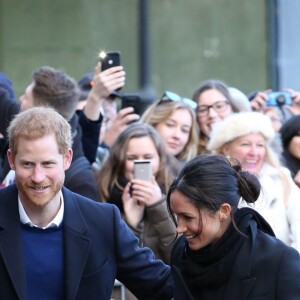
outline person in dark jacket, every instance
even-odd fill
[[[76,300],[91,299],[111,300],[112,290],[116,278],[130,289],[139,299],[168,300],[173,297],[171,269],[160,260],[155,260],[153,252],[148,248],[138,248],[138,240],[120,217],[120,213],[116,206],[96,202],[72,192],[63,186],[65,172],[70,166],[72,157],[70,124],[52,108],[34,107],[19,114],[13,119],[8,129],[9,143],[8,157],[11,168],[16,171],[16,183],[0,189],[0,291],[1,299],[19,300],[34,299]]]
[[[74,114],[79,95],[79,90],[75,81],[70,77],[61,71],[50,67],[42,67],[34,71],[33,76],[33,81],[26,89],[24,93],[20,98],[20,104],[9,97],[8,93],[0,90],[0,131],[4,136],[7,141],[7,135],[6,130],[13,117],[21,111],[24,111],[34,106],[50,106],[56,109],[72,126],[72,135],[73,141],[72,148],[74,152],[72,165],[80,163],[80,161],[86,160],[85,167],[81,168],[81,179],[75,178],[67,182],[66,186],[73,191],[90,198],[96,200],[98,199],[98,192],[96,186],[95,179],[90,165],[88,161],[94,154],[91,153],[90,148],[86,148],[87,155],[84,154],[83,145],[90,141],[89,145],[93,144],[91,135],[82,134],[81,123],[86,123],[90,122],[90,132],[92,127],[97,127],[95,138],[98,134],[101,123],[101,120],[92,124],[92,122],[88,120],[86,116],[82,115],[81,119],[75,114]],[[11,184],[14,180],[14,173],[10,168],[6,156],[8,145],[2,148],[3,166],[3,176],[2,180],[4,186]],[[86,139],[87,135],[90,139]],[[72,172],[71,169],[68,173]]]
[[[174,244],[171,255],[171,263],[174,282],[174,299],[185,300],[199,299],[204,300],[243,300],[250,299],[287,300],[300,299],[300,287],[299,283],[300,269],[300,256],[296,249],[288,246],[276,238],[270,226],[260,214],[250,208],[237,208],[240,197],[250,203],[255,202],[259,195],[261,186],[257,178],[251,173],[241,170],[240,164],[236,161],[230,161],[223,156],[209,155],[203,155],[195,158],[186,164],[177,178],[173,181],[167,196],[167,204],[177,228],[177,233],[182,235]]]
[[[280,130],[280,134],[282,142],[283,150],[282,154],[284,161],[284,163],[291,172],[291,174],[296,184],[300,187],[300,114],[292,117],[287,121],[283,125]]]
[[[91,92],[84,111],[78,115],[75,113],[80,91],[75,80],[63,72],[48,66],[43,66],[34,71],[32,76],[33,80],[20,98],[20,104],[9,97],[8,93],[0,89],[0,131],[6,140],[6,130],[12,118],[19,112],[35,106],[48,106],[52,107],[58,112],[71,124],[72,132],[72,141],[73,159],[71,167],[66,173],[66,180],[65,185],[72,191],[97,201],[99,196],[93,171],[90,164],[94,162],[98,145],[98,140],[102,119],[100,112],[100,108],[103,97],[110,93],[110,89],[124,85],[124,80],[119,80],[125,75],[121,67],[100,72],[100,65],[95,72],[95,84]],[[6,157],[7,146],[2,152],[3,162],[3,178],[5,185],[10,184],[14,178],[14,174],[9,173],[9,166]],[[109,75],[111,79],[105,84],[111,84],[108,88],[102,83]]]

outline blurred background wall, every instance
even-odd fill
[[[271,73],[276,69],[277,65],[272,69],[270,61],[277,58],[270,47],[270,24],[276,14],[276,0],[254,0],[250,1],[232,0],[151,0],[147,2],[148,46],[148,64],[149,80],[155,94],[159,96],[165,90],[170,90],[190,98],[194,90],[202,80],[213,78],[224,80],[228,85],[237,87],[246,93],[256,90],[269,88],[273,83]],[[49,65],[63,70],[77,80],[85,73],[93,70],[97,60],[97,55],[100,50],[120,50],[122,55],[121,59],[127,75],[126,85],[123,92],[134,92],[140,88],[140,7],[142,0],[0,0],[0,70],[7,73],[14,83],[17,97],[31,81],[31,75],[33,70],[43,65]],[[270,8],[273,4],[272,15],[270,15]]]
[[[278,3],[278,59],[278,72],[279,88],[291,87],[299,91],[300,91],[300,82],[299,78],[300,62],[300,45],[299,36],[300,20],[299,16],[300,10],[300,1],[286,0],[279,0]]]

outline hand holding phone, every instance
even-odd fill
[[[137,94],[123,94],[121,98],[121,109],[128,107],[133,107],[135,115],[136,114],[141,115],[141,109],[140,111],[141,105],[141,100],[139,95]]]
[[[99,55],[99,59],[101,63],[101,70],[104,71],[108,69],[116,66],[120,66],[120,52],[116,51],[111,51],[113,52],[101,52]]]
[[[143,205],[148,206],[156,203],[162,199],[162,193],[161,189],[156,181],[152,182],[153,175],[152,170],[151,164],[151,160],[135,160],[134,163],[134,179],[138,179],[148,182],[146,183],[141,184],[143,183],[138,184],[138,188],[139,190],[143,190],[144,193],[142,195],[138,194],[137,195],[135,199],[137,200],[137,204],[139,205]],[[135,182],[134,185],[136,184]],[[148,188],[151,187],[150,189]]]

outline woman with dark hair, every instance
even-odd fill
[[[206,300],[210,299],[235,300],[257,299],[284,300],[293,300],[300,299],[300,287],[299,283],[300,269],[300,258],[299,253],[276,238],[270,226],[260,214],[248,207],[238,209],[238,204],[241,197],[248,203],[254,203],[259,196],[261,187],[257,177],[248,171],[243,171],[237,161],[230,162],[226,157],[215,155],[201,155],[191,160],[184,166],[179,175],[172,183],[167,196],[167,205],[177,229],[177,233],[182,235],[174,244],[171,256],[174,282],[174,299],[197,299]]]
[[[193,99],[197,104],[197,121],[199,126],[200,132],[198,148],[198,154],[203,154],[206,150],[206,146],[210,136],[212,125],[216,122],[222,120],[233,113],[239,111],[239,109],[235,103],[226,84],[219,80],[208,80],[201,83],[198,88],[194,91]]]
[[[300,187],[300,115],[296,115],[285,122],[283,126],[281,127],[280,132],[282,142],[283,150],[282,157],[283,155],[284,162],[287,167],[291,172],[293,178],[296,184]]]
[[[207,148],[215,154],[224,155],[238,160],[241,164],[243,170],[255,173],[262,186],[262,191],[258,199],[255,203],[251,204],[240,201],[240,206],[249,206],[257,211],[268,221],[275,233],[276,237],[280,239],[288,245],[295,247],[300,253],[300,191],[294,182],[288,169],[283,166],[277,154],[273,150],[273,142],[276,135],[271,121],[269,117],[259,112],[245,112],[241,113],[236,113],[217,123],[213,128]]]

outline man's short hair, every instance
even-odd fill
[[[48,106],[52,107],[59,113],[67,120],[69,121],[72,117],[75,112],[77,103],[79,98],[80,92],[77,82],[72,78],[63,72],[48,66],[44,66],[34,71],[32,76],[34,83],[32,92],[33,96],[33,102],[35,106]]]
[[[70,124],[57,112],[53,108],[47,107],[34,107],[27,110],[16,115],[10,124],[7,130],[8,134],[9,143],[9,147],[13,155],[16,155],[18,147],[18,141],[20,137],[33,140],[52,134],[55,135],[58,146],[58,150],[60,154],[65,154],[72,145],[71,130]]]

